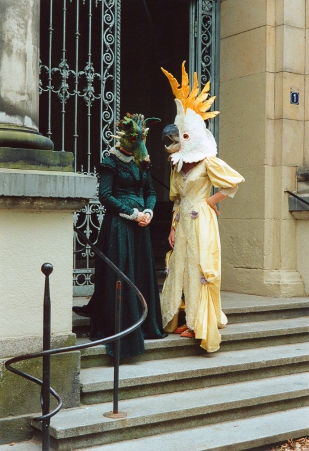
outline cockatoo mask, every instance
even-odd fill
[[[185,70],[184,62],[182,66],[182,88],[173,76],[162,68],[162,70],[169,80],[174,94],[176,98],[175,100],[177,111],[174,123],[177,127],[179,131],[179,145],[175,146],[166,147],[166,150],[171,154],[169,158],[173,164],[177,165],[177,171],[181,170],[183,163],[199,162],[208,156],[215,156],[217,153],[217,146],[214,138],[212,134],[206,127],[205,120],[216,116],[219,112],[215,111],[211,112],[207,112],[216,98],[214,96],[207,100],[210,87],[209,82],[204,88],[198,96],[198,82],[196,72],[194,75],[194,85],[191,94],[189,91],[188,76]]]

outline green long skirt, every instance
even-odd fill
[[[136,221],[131,221],[116,215],[106,213],[99,236],[97,246],[137,287],[145,298],[148,308],[148,314],[143,324],[137,329],[120,340],[120,358],[143,354],[144,350],[144,339],[161,339],[168,335],[163,331],[161,314],[159,293],[155,270],[149,227],[140,227]],[[96,256],[95,271],[95,291],[89,303],[91,314],[90,318],[91,324],[90,340],[94,341],[113,335],[115,331],[115,310],[116,282],[120,278],[100,257]],[[137,296],[127,283],[122,282],[122,297],[121,330],[128,328],[138,321],[142,313],[142,305]],[[114,356],[114,343],[106,344],[108,355]]]

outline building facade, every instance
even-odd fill
[[[309,294],[309,214],[307,205],[293,199],[286,191],[296,192],[302,198],[309,200],[309,4],[304,0],[229,0],[216,1],[170,0],[168,8],[158,9],[159,1],[146,2],[149,8],[138,16],[130,15],[130,1],[92,1],[93,7],[120,8],[114,34],[115,39],[125,35],[121,53],[116,56],[116,63],[120,65],[118,94],[113,111],[116,117],[132,107],[147,115],[162,116],[162,127],[173,120],[175,113],[172,95],[163,74],[160,79],[160,64],[179,77],[181,62],[187,58],[190,71],[200,70],[198,39],[209,35],[196,33],[196,15],[193,19],[189,12],[215,8],[217,14],[210,37],[214,38],[220,21],[220,50],[216,47],[212,85],[217,87],[219,117],[216,128],[220,157],[240,172],[246,178],[235,198],[221,203],[219,223],[222,245],[222,288],[227,291],[277,297],[305,296]],[[51,279],[53,344],[61,346],[75,342],[72,332],[72,295],[73,251],[72,232],[73,214],[95,197],[96,183],[92,168],[85,170],[74,166],[74,149],[61,146],[61,113],[58,125],[50,132],[44,107],[39,113],[39,55],[43,54],[39,37],[41,26],[41,45],[44,41],[42,19],[49,12],[41,9],[39,0],[1,0],[0,12],[0,221],[2,258],[0,262],[1,304],[0,333],[0,413],[1,443],[21,440],[29,436],[29,415],[40,410],[39,399],[26,382],[18,381],[2,368],[7,357],[38,350],[41,346],[42,322],[43,277],[39,268],[47,261],[55,265]],[[78,387],[79,354],[57,358],[57,370],[53,376],[55,388],[64,393],[65,406],[78,405]],[[142,33],[151,28],[150,40],[156,38],[152,49],[138,38],[132,47],[134,52],[130,55],[130,18],[138,17]],[[167,183],[169,167],[158,138],[154,138],[154,148],[150,148],[150,153],[160,152],[152,160]],[[28,363],[27,370],[36,374],[40,371],[38,363]],[[167,193],[158,185],[159,200],[167,202]],[[64,370],[67,376],[64,386],[59,376]],[[147,22],[149,16],[162,22]],[[166,40],[158,41],[161,31]],[[175,21],[175,10],[179,13],[179,21]],[[157,72],[150,71],[155,61]],[[81,1],[79,5],[90,5],[88,1]],[[168,42],[164,34],[169,28]],[[107,9],[102,17],[109,18]],[[151,83],[146,82],[147,76],[151,76]],[[9,395],[14,388],[15,398]]]
[[[308,196],[309,145],[308,136],[308,98],[309,43],[308,39],[309,15],[309,5],[305,0],[281,1],[264,0],[252,1],[225,0],[221,2],[220,117],[220,156],[237,168],[247,179],[233,202],[225,202],[220,220],[223,254],[223,289],[261,295],[280,296],[297,296],[309,293],[308,247],[309,239],[308,211],[294,212],[290,209],[309,210],[305,204],[289,208],[289,198],[285,190],[298,191],[301,196]],[[294,103],[294,92],[298,100]]]

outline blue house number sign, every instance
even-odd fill
[[[290,103],[292,104],[299,105],[299,92],[291,91],[290,94]]]

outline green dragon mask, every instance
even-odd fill
[[[149,128],[148,126],[154,123],[160,122],[160,119],[156,118],[147,118],[146,120],[142,114],[133,114],[127,113],[122,120],[117,123],[118,130],[116,135],[111,135],[119,141],[115,146],[133,155],[134,161],[139,168],[143,170],[150,166],[150,160],[146,145],[146,138],[148,134]]]

